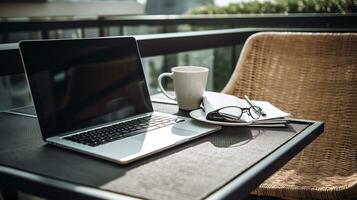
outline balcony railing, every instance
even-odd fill
[[[10,35],[14,33],[31,32],[33,37],[38,37],[34,39],[46,39],[53,38],[59,35],[59,31],[72,29],[77,37],[86,37],[97,36],[101,37],[115,35],[134,34],[132,32],[124,30],[128,28],[142,26],[155,27],[154,33],[162,33],[183,31],[216,29],[239,28],[255,27],[284,28],[356,28],[357,15],[355,14],[280,14],[248,15],[243,15],[165,15],[119,16],[112,16],[76,17],[62,17],[13,19],[9,18],[0,18],[0,43],[17,42],[10,39]]]
[[[183,52],[187,51],[229,46],[239,45],[243,44],[248,37],[253,34],[258,32],[275,31],[281,32],[281,31],[304,32],[356,32],[357,28],[281,28],[242,28],[240,29],[229,29],[191,32],[154,34],[133,36],[137,39],[140,52],[142,57],[148,57],[169,54]],[[1,65],[0,76],[21,74],[24,73],[17,43],[8,43],[6,44],[0,44],[0,55]],[[235,64],[237,60],[237,56],[233,60]]]
[[[132,26],[142,24],[150,25],[171,26],[188,23],[192,25],[199,24],[200,28],[204,25],[215,26],[221,28],[226,25],[237,26],[250,25],[264,25],[268,27],[252,28],[243,28],[200,31],[155,34],[139,35],[136,36],[142,57],[144,70],[152,93],[156,91],[156,79],[158,74],[164,71],[169,71],[172,66],[179,65],[202,65],[211,69],[210,70],[208,89],[218,91],[224,86],[237,62],[240,50],[246,39],[254,33],[264,31],[292,31],[315,32],[356,32],[357,28],[355,23],[357,15],[298,15],[290,16],[273,15],[266,17],[257,16],[225,17],[221,16],[204,18],[201,16],[185,18],[186,17],[159,16],[149,17],[143,16],[139,19],[132,17],[127,17],[123,22],[122,19],[112,19],[107,21],[103,19],[94,20],[83,24],[83,20],[65,21],[42,21],[0,22],[0,34],[6,34],[8,35],[17,31],[49,31],[62,28],[78,28],[83,29],[94,26],[98,26],[102,28],[107,28],[114,25],[119,26]],[[25,105],[31,102],[31,98],[24,78],[22,65],[18,49],[17,43],[0,45],[0,58],[1,62],[0,67],[0,110],[6,109],[14,106]],[[275,27],[277,28],[269,28],[269,26]]]

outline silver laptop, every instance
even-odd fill
[[[155,112],[153,110],[146,82],[136,41],[134,37],[115,37],[109,38],[62,40],[24,41],[19,43],[24,68],[31,91],[43,138],[48,143],[94,156],[118,163],[124,164],[154,153],[213,132],[219,130],[220,126],[200,123],[189,118]]]

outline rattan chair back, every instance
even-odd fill
[[[253,193],[259,195],[272,196],[290,199],[344,199],[356,196],[357,192],[357,33],[258,33],[248,39],[242,51],[237,65],[223,92],[239,96],[247,95],[253,99],[267,100],[283,110],[291,113],[292,117],[323,121],[325,122],[325,131],[312,143],[282,168],[257,188]]]

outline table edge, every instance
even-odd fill
[[[311,123],[308,127],[274,151],[262,160],[220,188],[209,195],[206,199],[229,199],[233,198],[238,199],[244,199],[249,192],[258,186],[262,182],[286,163],[306,146],[312,142],[315,138],[323,132],[324,128],[324,123],[319,121],[304,120],[298,119],[291,119],[291,121],[305,123]],[[8,188],[18,190],[43,197],[56,198],[63,196],[63,192],[66,192],[66,198],[75,199],[80,199],[84,197],[87,199],[116,199],[120,200],[125,199],[135,199],[135,197],[125,195],[93,187],[82,185],[75,183],[26,171],[9,167],[4,165],[0,165],[0,188]],[[46,190],[42,190],[42,189],[45,185]]]
[[[62,197],[65,197],[69,199],[76,199],[101,200],[110,199],[117,200],[133,200],[137,199],[137,198],[99,189],[98,188],[82,185],[63,180],[34,173],[23,170],[17,169],[2,165],[0,165],[0,190],[3,189],[19,190],[30,194],[37,195],[41,197],[58,199]],[[47,189],[43,190],[44,186]]]

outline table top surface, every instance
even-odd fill
[[[132,197],[155,199],[181,199],[228,198],[231,194],[235,197],[242,198],[307,145],[323,131],[323,123],[319,122],[294,120],[285,128],[237,127],[223,127],[221,131],[205,136],[142,159],[128,165],[120,165],[86,155],[46,144],[42,139],[36,117],[24,116],[8,113],[0,113],[0,166],[8,167],[30,173],[40,177],[44,177],[101,190]],[[153,103],[155,111],[187,116],[189,112],[179,111],[176,105]],[[33,108],[23,108],[20,112],[33,115]],[[1,177],[5,173],[0,173]]]

